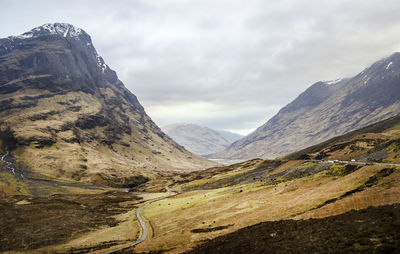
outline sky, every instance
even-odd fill
[[[99,53],[128,89],[136,95],[150,117],[160,126],[181,122],[198,124],[215,129],[228,130],[245,135],[262,125],[282,108],[315,82],[353,76],[374,62],[400,50],[400,0],[279,0],[129,0],[43,1],[0,0],[0,38],[21,34],[45,23],[64,22],[81,28],[91,35],[93,43]]]

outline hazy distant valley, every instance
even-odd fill
[[[89,35],[81,29],[64,22],[43,25],[21,35],[0,39],[0,251],[10,253],[319,253],[394,253],[400,251],[400,96],[400,52],[375,63],[354,77],[328,82],[316,82],[254,132],[245,137],[192,124],[175,124],[159,128],[147,114],[135,95],[130,92],[98,54]],[[243,160],[242,162],[224,166],[203,157]]]
[[[188,150],[196,154],[200,155],[205,156],[219,152],[223,151],[226,148],[231,144],[244,137],[242,135],[226,131],[213,130],[207,127],[200,126],[195,124],[173,124],[166,126],[162,127],[162,130],[169,136],[179,144],[183,146]]]

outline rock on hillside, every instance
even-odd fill
[[[292,102],[283,108],[266,123],[244,138],[232,144],[224,151],[213,156],[217,158],[234,159],[259,158],[271,158],[284,155],[321,142],[328,139],[388,118],[400,113],[400,53],[396,53],[375,63],[354,77],[350,78],[315,83]]]
[[[200,169],[214,164],[192,154],[176,143],[161,131],[145,112],[137,99],[123,84],[96,51],[89,35],[83,30],[68,24],[56,23],[43,25],[21,35],[0,39],[0,137],[11,150],[14,157],[36,174],[52,178],[72,180],[97,184],[133,186],[155,176],[163,172],[169,172],[178,169]]]

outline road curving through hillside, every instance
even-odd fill
[[[388,166],[392,166],[399,167],[400,165],[400,164],[390,163],[373,162],[357,161],[352,161],[334,160],[305,160],[308,161],[316,163],[342,163],[346,164],[363,165],[367,165],[365,166],[372,165],[377,165]]]
[[[142,233],[140,238],[134,242],[126,246],[105,252],[103,253],[105,254],[116,253],[123,250],[133,247],[141,243],[146,240],[148,233],[148,228],[144,219],[143,218],[141,213],[144,208],[154,202],[162,200],[171,196],[171,193],[173,193],[168,186],[165,186],[168,195],[164,197],[153,200],[146,203],[139,207],[136,211],[136,215],[142,229]]]
[[[151,203],[147,203],[139,207],[136,211],[136,215],[142,229],[142,234],[140,238],[136,241],[135,242],[123,247],[118,248],[113,250],[108,251],[103,254],[106,254],[115,253],[125,249],[130,248],[146,240],[148,233],[148,229],[146,223],[141,215],[141,211],[148,205],[153,202],[149,202]]]

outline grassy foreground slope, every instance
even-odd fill
[[[138,252],[151,251],[160,251],[170,253],[184,252],[220,236],[235,232],[225,238],[219,238],[214,242],[226,241],[228,245],[234,244],[237,235],[250,230],[258,231],[260,226],[240,231],[236,231],[261,222],[273,221],[278,233],[287,225],[293,231],[282,244],[292,244],[301,246],[306,237],[312,237],[313,228],[325,223],[329,224],[325,233],[318,239],[323,240],[335,231],[341,230],[336,239],[338,246],[347,245],[347,251],[370,250],[379,250],[383,246],[397,248],[399,227],[396,219],[399,214],[400,192],[400,165],[397,165],[397,138],[400,130],[399,117],[395,117],[379,124],[368,127],[320,146],[315,151],[310,149],[309,157],[294,157],[295,160],[280,160],[268,161],[257,159],[224,167],[214,168],[185,175],[170,188],[182,194],[150,204],[143,212],[151,224],[152,233],[150,238],[133,249]],[[344,221],[364,220],[364,210],[370,219],[360,223],[364,226],[375,223],[379,234],[360,241],[358,235],[352,233],[353,227],[342,227],[335,216],[347,213],[353,210],[361,211],[343,215]],[[385,215],[381,218],[376,217],[380,210],[372,210],[367,207],[388,206],[381,211]],[[340,162],[332,163],[328,160],[349,160],[355,158],[366,163],[350,162]],[[217,248],[213,242],[195,251],[202,253],[210,246]],[[323,160],[313,160],[322,151],[327,152]],[[295,237],[304,233],[302,227],[309,224],[307,236]],[[248,252],[257,246],[250,244],[241,246]],[[269,242],[270,236],[253,240]],[[384,154],[381,161],[376,159],[376,153]],[[312,220],[317,218],[326,218],[325,222]],[[361,142],[369,142],[367,147]],[[321,248],[314,251],[324,252]],[[370,234],[365,229],[363,234]],[[352,144],[354,149],[348,149]],[[296,220],[285,222],[281,220]],[[307,250],[313,250],[304,245]],[[224,253],[223,247],[219,252]]]
[[[2,238],[7,240],[7,251],[52,252],[78,252],[102,253],[106,250],[125,245],[138,239],[141,231],[135,216],[136,208],[147,202],[141,213],[149,228],[148,238],[138,245],[123,251],[129,253],[180,253],[192,250],[196,253],[225,252],[264,252],[269,245],[271,252],[285,252],[289,246],[296,252],[383,252],[398,251],[400,226],[398,222],[400,198],[400,165],[396,163],[397,150],[392,145],[400,130],[400,125],[394,120],[379,131],[364,131],[341,141],[345,143],[362,135],[387,141],[377,142],[375,148],[371,145],[357,156],[373,154],[374,149],[384,150],[387,156],[383,163],[368,161],[370,157],[366,156],[365,162],[329,162],[335,159],[334,154],[347,154],[338,148],[323,160],[316,160],[311,156],[306,160],[268,160],[256,159],[228,166],[211,168],[203,171],[177,174],[171,177],[161,177],[153,183],[155,191],[167,186],[177,194],[159,193],[122,193],[84,189],[76,195],[59,195],[38,199],[23,195],[4,200],[2,227],[9,228],[1,233]],[[77,225],[77,217],[68,216],[69,212],[59,209],[64,202],[67,210],[80,212],[83,224]],[[62,227],[63,217],[75,230],[61,234],[58,230]],[[34,210],[47,219],[37,223],[29,222],[35,217],[28,214]],[[317,152],[327,149],[339,143],[333,143],[321,147]],[[47,208],[42,211],[35,210],[41,202]],[[32,241],[36,239],[36,246],[20,244]],[[28,229],[29,234],[21,234],[24,227]],[[19,236],[18,241],[8,235]],[[18,222],[25,218],[25,224]],[[47,233],[35,236],[42,231]],[[345,149],[349,146],[339,146]]]
[[[253,253],[397,253],[400,247],[400,209],[399,205],[391,205],[393,206],[371,207],[360,211],[353,210],[344,214],[320,219],[302,220],[286,220],[270,222],[265,222],[239,230],[230,234],[219,237],[189,252],[190,254],[209,253],[249,253],[249,249]]]
[[[322,218],[340,214],[353,210],[365,209],[371,206],[380,206],[400,203],[400,172],[399,167],[390,167],[382,165],[376,165],[358,166],[342,164],[315,163],[304,161],[290,161],[271,169],[260,178],[251,177],[247,183],[228,185],[213,189],[201,189],[195,182],[200,181],[207,187],[206,179],[199,179],[190,184],[197,186],[197,190],[185,192],[177,196],[153,203],[144,210],[145,217],[150,221],[152,228],[152,237],[136,247],[135,251],[161,250],[173,253],[178,253],[214,238],[263,221],[276,221],[288,219],[297,219]],[[255,170],[259,165],[248,168],[247,172]],[[207,181],[214,182],[214,177],[210,177]],[[258,169],[265,171],[268,166]],[[234,175],[231,179],[236,179],[239,175]]]

